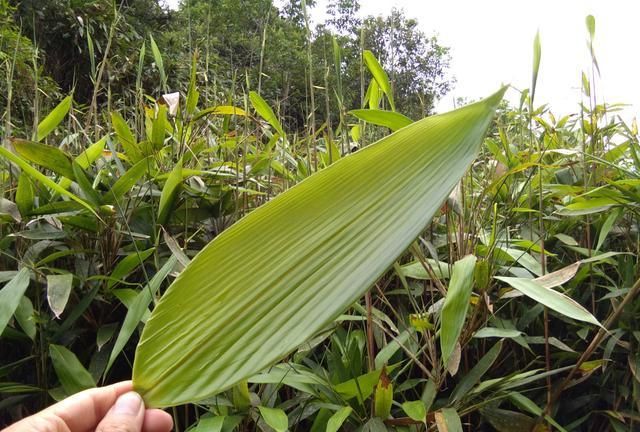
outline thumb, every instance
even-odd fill
[[[141,432],[143,423],[145,410],[142,399],[139,394],[131,391],[120,396],[96,428],[96,432]]]

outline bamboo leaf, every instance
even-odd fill
[[[385,367],[383,368],[378,382],[376,386],[374,402],[374,415],[384,420],[390,417],[393,400],[393,385],[386,373]]]
[[[182,159],[175,166],[169,175],[162,190],[158,210],[158,224],[162,225],[166,223],[172,210],[175,199],[183,180],[182,169]]]
[[[473,285],[473,278],[476,260],[476,256],[468,255],[454,264],[452,272],[451,279],[441,314],[440,341],[443,365],[447,365],[449,358],[453,352],[463,327],[466,317]]]
[[[128,125],[122,116],[116,112],[112,112],[111,115],[112,124],[119,142],[121,145],[127,158],[133,163],[140,161],[143,157],[136,140]]]
[[[413,120],[397,112],[372,109],[357,109],[349,112],[358,118],[367,122],[381,126],[387,127],[393,131],[398,130],[413,123]]]
[[[66,177],[73,180],[75,176],[73,171],[71,158],[65,153],[59,149],[48,145],[30,141],[14,139],[12,143],[16,151],[20,156],[29,161],[52,171],[59,175]]]
[[[160,76],[161,83],[164,93],[167,93],[167,80],[162,56],[160,51],[152,35],[149,33],[150,43],[154,60],[159,72]]]
[[[62,346],[51,344],[49,347],[49,353],[57,376],[67,395],[70,395],[86,389],[95,387],[96,383],[90,373],[84,367],[73,352]]]
[[[340,409],[329,418],[326,428],[326,432],[338,432],[340,428],[352,412],[354,410],[349,406],[345,406]]]
[[[443,408],[443,409],[434,413],[437,428],[439,432],[463,432],[461,421],[459,416],[456,410],[452,408]]]
[[[63,311],[66,305],[72,288],[73,276],[71,273],[56,275],[47,275],[47,301],[56,318],[59,318]]]
[[[494,345],[480,360],[460,381],[454,390],[450,398],[451,402],[456,402],[468,394],[469,390],[476,384],[489,369],[497,359],[501,351],[503,342],[501,340]]]
[[[260,413],[267,424],[277,432],[286,432],[288,427],[288,419],[286,414],[283,410],[275,408],[271,408],[263,406],[258,406]]]
[[[30,299],[26,296],[22,296],[19,304],[15,311],[14,316],[16,320],[26,335],[34,342],[37,330],[34,314],[34,309],[33,304]]]
[[[72,96],[67,96],[38,124],[35,141],[41,141],[55,129],[60,124],[71,108],[72,100]]]
[[[118,203],[136,184],[149,170],[152,162],[149,158],[144,158],[131,167],[114,183],[109,192],[105,195],[108,202],[113,203]]]
[[[167,105],[163,104],[158,104],[158,110],[155,117],[152,122],[152,128],[151,141],[154,149],[159,150],[163,145],[166,132],[167,124]]]
[[[569,297],[559,292],[541,285],[533,280],[521,278],[509,277],[497,277],[495,278],[508,284],[525,295],[559,313],[565,316],[581,321],[587,322],[598,326],[602,326],[599,322],[591,313],[578,303]]]
[[[363,54],[363,59],[369,70],[380,88],[386,95],[392,111],[396,111],[393,94],[389,79],[387,74],[382,67],[371,51],[365,50]]]
[[[18,179],[18,183],[16,192],[15,201],[21,215],[22,216],[26,216],[30,213],[33,208],[34,200],[35,197],[33,187],[31,180],[27,174],[23,172],[21,172]]]
[[[415,239],[429,222],[474,158],[505,89],[490,98],[449,113],[421,120],[327,167],[252,212],[218,236],[198,254],[165,293],[144,328],[135,359],[133,376],[135,389],[143,395],[148,406],[166,406],[203,399],[226,389],[275,363],[334,320],[361,296]]]
[[[532,104],[535,96],[537,83],[541,57],[541,50],[540,35],[537,31],[534,41],[533,48],[533,69],[532,74],[531,97],[531,102]]]
[[[31,177],[39,181],[39,182],[62,195],[66,196],[77,202],[87,209],[96,216],[98,216],[91,205],[74,194],[66,190],[31,166],[25,161],[16,155],[15,155],[4,148],[0,147],[0,155],[16,164],[26,173]]]
[[[153,254],[156,248],[149,248],[149,249],[137,252],[133,252],[129,254],[120,261],[118,263],[111,273],[109,283],[108,281],[107,288],[109,289],[113,288],[116,284],[120,283],[129,273],[139,266],[143,264],[146,259]]]
[[[192,122],[209,114],[214,115],[226,115],[247,116],[246,112],[242,109],[238,107],[232,106],[214,106],[216,107],[211,107],[200,111],[194,116]]]
[[[283,128],[280,122],[271,108],[266,102],[257,92],[251,91],[249,96],[251,104],[259,115],[264,119],[277,131],[280,136],[285,137],[285,133]]]
[[[105,374],[110,369],[113,363],[132,335],[145,314],[148,310],[149,305],[159,289],[161,284],[173,268],[177,261],[175,257],[171,256],[149,282],[136,296],[129,307],[121,328],[116,340],[108,361]]]
[[[422,400],[417,400],[415,401],[410,401],[402,403],[402,408],[405,413],[412,419],[416,421],[425,422],[427,413],[425,405]]]
[[[29,272],[26,268],[22,268],[0,291],[0,335],[1,335],[17,308],[29,284]]]

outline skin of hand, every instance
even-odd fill
[[[142,399],[138,394],[132,391],[132,381],[125,381],[113,385],[86,390],[73,395],[46,409],[22,420],[3,430],[2,432],[144,432],[170,432],[173,426],[172,417],[167,413],[158,409],[146,409]]]

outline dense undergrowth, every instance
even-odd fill
[[[519,106],[502,105],[477,160],[423,233],[366,295],[331,326],[280,363],[212,399],[172,409],[177,430],[365,430],[632,431],[640,427],[640,308],[637,258],[640,151],[637,126],[621,121],[615,107],[596,100],[597,61],[582,79],[583,98],[578,113],[557,117],[549,106],[535,106],[535,91],[523,90]],[[288,188],[410,120],[381,107],[393,108],[393,90],[372,54],[365,53],[369,89],[362,107],[339,107],[337,127],[318,120],[304,131],[288,131],[258,93],[234,94],[226,104],[212,104],[206,91],[200,96],[196,53],[189,80],[179,94],[153,99],[137,88],[133,104],[110,112],[98,104],[78,107],[69,96],[23,133],[3,136],[0,217],[0,331],[0,422],[10,422],[80,389],[129,378],[138,335],[161,293],[199,250],[235,221]],[[471,296],[447,318],[460,321],[460,335],[443,363],[440,336],[443,307],[457,263],[468,264],[470,254],[476,258],[466,285]],[[152,41],[154,59],[163,76],[161,54]],[[568,296],[584,307],[586,315],[577,316]],[[591,313],[606,330],[588,322]]]

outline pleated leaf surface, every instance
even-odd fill
[[[134,388],[142,394],[148,406],[162,407],[203,400],[226,389],[277,362],[333,320],[364,294],[425,227],[474,159],[503,93],[503,89],[487,99],[452,112],[427,118],[412,124],[313,175],[249,214],[218,236],[197,255],[163,295],[144,328],[136,353],[133,374]]]

